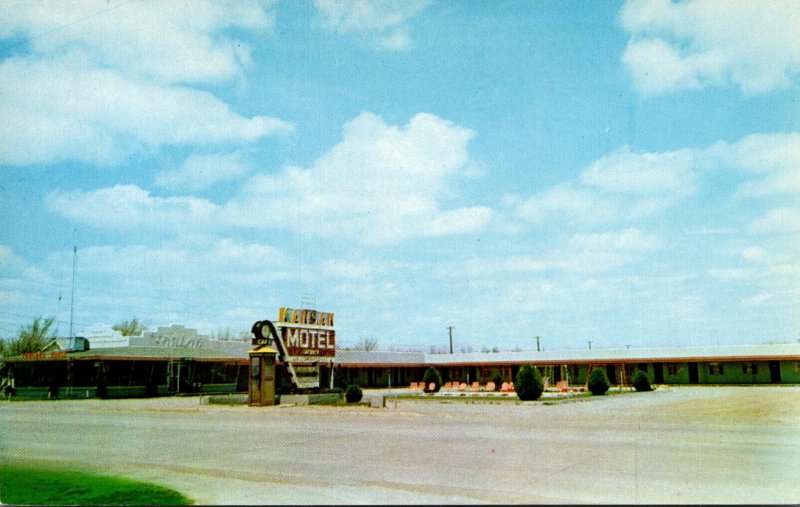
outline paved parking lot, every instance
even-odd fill
[[[86,400],[0,403],[1,459],[76,468],[127,476],[173,487],[202,504],[339,503],[791,503],[800,502],[800,386],[755,387],[678,387],[564,403],[470,402],[450,399],[390,401],[386,408],[312,406],[252,408],[241,406],[201,405],[198,398],[168,398],[137,400]]]

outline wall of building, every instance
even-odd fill
[[[671,362],[649,363],[628,363],[624,365],[626,382],[630,382],[635,371],[639,369],[647,373],[652,383],[656,383],[656,369],[660,364],[664,384],[773,384],[769,361],[727,361],[725,362]],[[476,381],[485,384],[499,377],[505,382],[512,381],[520,365],[492,365],[490,366],[437,366],[444,382],[470,383]],[[586,383],[590,369],[603,368],[611,378],[622,379],[622,366],[618,364],[573,364],[569,365],[537,365],[540,374],[548,379],[549,385],[553,386],[560,380],[567,380],[567,375],[571,385],[581,385]],[[339,366],[337,370],[337,378],[341,378],[343,382],[356,383],[363,387],[388,387],[388,368],[346,367]],[[422,380],[425,368],[405,368],[401,366],[392,367],[393,374],[392,387],[398,387]],[[800,383],[800,361],[779,361],[781,384]],[[694,382],[690,371],[696,367],[696,379]],[[407,382],[398,382],[398,377],[404,378]]]
[[[780,364],[781,377],[783,383],[800,383],[800,360],[792,360],[790,361],[781,361]]]

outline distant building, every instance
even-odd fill
[[[89,345],[91,349],[97,349],[117,347],[125,347],[129,346],[129,337],[124,336],[119,331],[113,330],[111,325],[101,324],[95,324],[85,328],[82,336],[89,341]]]

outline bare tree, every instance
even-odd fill
[[[373,351],[377,349],[378,341],[375,337],[363,337],[360,341],[355,344],[354,350]]]

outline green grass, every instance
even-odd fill
[[[6,504],[29,505],[191,505],[192,501],[175,491],[164,487],[123,478],[114,477],[64,470],[40,468],[7,464],[0,464],[0,502]]]

